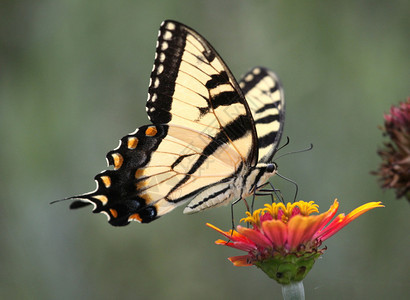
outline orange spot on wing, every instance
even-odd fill
[[[134,220],[141,223],[142,221],[142,219],[138,213],[134,213],[136,214],[132,214],[129,218],[128,220],[130,220],[128,221]]]
[[[139,198],[141,198],[143,201],[144,199],[145,205],[149,205],[152,201],[152,198],[146,193],[142,194],[141,195],[140,193]]]
[[[110,211],[113,217],[116,218],[118,217],[118,212],[114,209],[110,209]]]
[[[123,159],[122,155],[118,153],[116,153],[112,154],[112,155],[114,162],[114,168],[115,170],[119,169],[122,165],[123,163]]]
[[[104,195],[94,195],[96,196],[91,196],[94,198],[102,202],[103,206],[104,205],[108,202],[108,198]]]
[[[135,149],[137,147],[138,143],[138,138],[134,137],[130,137],[129,136],[127,145],[129,149]]]
[[[155,136],[157,134],[157,130],[153,125],[152,127],[148,127],[146,130],[146,132],[145,132],[147,136]]]
[[[141,190],[145,188],[148,184],[148,180],[147,182],[148,179],[144,179],[139,181],[135,184],[135,185],[137,189],[137,190]]]
[[[138,169],[135,173],[135,178],[137,179],[143,176],[144,170],[142,169]]]
[[[108,176],[101,176],[101,180],[102,180],[105,187],[108,188],[111,186],[111,178]]]

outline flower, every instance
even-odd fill
[[[241,220],[247,223],[250,227],[237,226],[236,230],[224,231],[208,223],[206,225],[227,237],[229,241],[219,239],[215,243],[219,245],[224,245],[247,252],[247,254],[227,258],[236,266],[249,266],[254,265],[261,269],[269,276],[281,284],[289,284],[303,280],[312,267],[314,263],[324,252],[326,248],[320,248],[323,242],[332,236],[352,221],[367,211],[377,207],[384,207],[380,202],[370,202],[357,208],[347,215],[341,213],[332,220],[337,211],[339,204],[337,199],[326,213],[311,215],[318,212],[318,205],[312,201],[308,202],[300,201],[292,203],[279,203],[265,204],[265,208],[259,209],[252,213],[246,211],[247,217]]]
[[[385,121],[383,130],[385,135],[389,137],[390,141],[384,143],[384,148],[378,150],[378,154],[383,159],[378,171],[371,173],[380,176],[380,185],[384,188],[391,188],[396,190],[396,198],[406,197],[410,202],[410,97],[407,101],[397,106],[392,106],[389,114],[385,114],[384,117]]]

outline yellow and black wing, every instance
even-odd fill
[[[192,29],[175,21],[164,21],[160,28],[153,70],[151,75],[146,109],[150,120],[155,124],[168,124],[184,126],[213,137],[227,139],[237,150],[248,164],[256,165],[257,155],[256,147],[248,147],[256,144],[256,133],[250,110],[240,88],[229,69],[211,45],[200,35]],[[248,143],[247,147],[243,147],[243,143]]]
[[[285,112],[284,91],[279,79],[276,74],[264,67],[255,67],[245,74],[239,83],[240,87],[244,94],[248,104],[251,110],[256,129],[258,141],[258,163],[271,163],[278,146],[282,135],[285,118]]]
[[[234,196],[241,195],[241,191],[231,185],[237,177],[256,165],[258,159],[256,130],[251,113],[242,92],[230,71],[217,53],[205,39],[189,27],[174,21],[164,21],[160,28],[153,69],[151,75],[146,108],[149,118],[153,124],[140,127],[134,132],[121,139],[119,147],[107,154],[108,165],[113,165],[115,169],[104,171],[96,176],[97,189],[93,192],[69,198],[81,200],[72,203],[71,208],[82,207],[84,201],[94,204],[94,213],[105,213],[108,217],[110,224],[117,226],[127,225],[131,221],[150,222],[193,198],[184,212],[189,213],[220,205],[228,201]]]

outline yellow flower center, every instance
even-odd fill
[[[255,210],[252,215],[249,211],[246,211],[246,213],[247,217],[241,219],[240,222],[245,222],[250,223],[257,226],[260,225],[260,214],[262,211],[262,209],[257,209],[259,210]]]
[[[299,201],[297,202],[284,204],[280,202],[281,203],[264,204],[265,208],[256,210],[251,214],[250,212],[246,212],[247,217],[240,220],[242,222],[246,222],[259,227],[260,225],[260,217],[266,213],[268,213],[273,217],[271,218],[278,220],[279,218],[286,224],[292,216],[299,214],[304,216],[308,216],[314,212],[319,213],[318,209],[318,205],[314,203],[314,201],[307,202],[303,201]]]

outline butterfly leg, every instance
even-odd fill
[[[250,211],[252,215],[254,210],[254,205],[255,199],[258,194],[257,195],[256,191],[254,191],[252,196],[251,211]]]
[[[254,195],[259,196],[269,196],[271,199],[271,203],[274,203],[275,200],[273,199],[275,199],[272,192],[270,192],[266,193],[268,191],[264,191],[265,193],[257,193]],[[276,192],[278,191],[277,189]]]
[[[283,196],[280,190],[275,188],[274,187],[271,182],[268,181],[259,187],[258,187],[256,195],[258,196],[269,195],[271,198],[272,203],[274,202],[274,198],[273,194],[275,194],[278,200],[279,199],[283,204],[284,200]],[[270,188],[266,189],[263,189],[263,187],[267,186],[268,184]]]
[[[252,195],[252,198],[251,211],[249,212],[253,213],[254,209],[254,205],[256,197],[257,196],[269,196],[271,197],[271,201],[272,203],[274,202],[274,198],[272,192],[272,190],[268,190],[262,189],[263,190],[254,191]],[[280,190],[275,190],[275,193],[279,191]]]
[[[276,193],[280,191],[275,189],[274,189],[271,183],[270,182],[266,182],[268,183],[265,183],[253,191],[252,197],[251,210],[251,214],[253,213],[254,209],[254,205],[256,197],[257,196],[270,196],[271,198],[271,203],[275,202],[274,201],[274,198],[272,192],[272,191]],[[272,188],[273,189],[259,189],[269,184]]]
[[[235,227],[234,214],[234,205],[235,205],[243,199],[244,202],[246,207],[247,211],[250,211],[249,205],[248,204],[246,200],[247,199],[241,198],[240,198],[236,200],[231,203],[231,217],[232,225],[232,229],[233,231]]]

